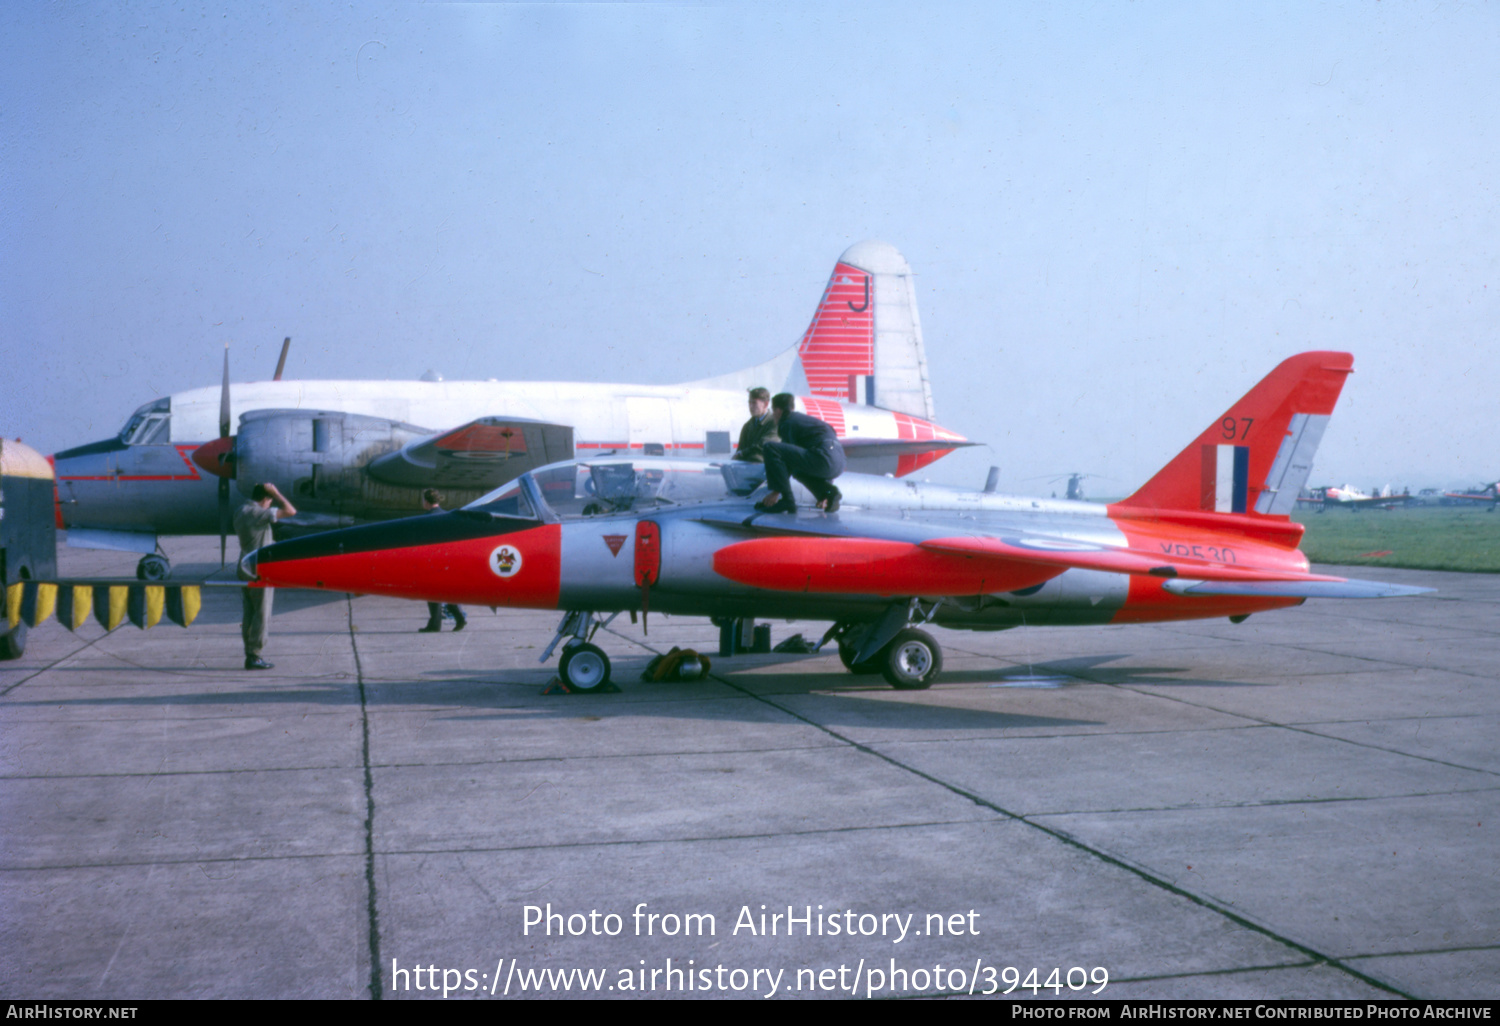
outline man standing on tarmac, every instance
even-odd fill
[[[756,387],[749,390],[748,404],[751,416],[742,427],[734,460],[764,463],[764,444],[778,441],[777,424],[770,408],[771,393],[764,387]]]
[[[272,482],[254,485],[251,494],[251,501],[244,504],[236,514],[233,523],[239,541],[241,558],[253,551],[270,543],[272,526],[281,515],[294,516],[296,510]],[[274,588],[247,587],[242,590],[242,634],[245,656],[244,667],[248,670],[267,670],[274,667],[261,656],[267,640],[274,596]]]
[[[454,632],[462,631],[466,627],[467,619],[460,606],[453,604],[442,604],[435,602],[428,602],[429,619],[426,625],[417,631],[423,633],[440,632],[444,615],[451,616],[455,622]],[[422,503],[425,510],[430,513],[441,513],[440,496],[436,490],[429,488],[422,492]]]
[[[795,412],[795,397],[787,392],[773,397],[771,405],[780,441],[767,443],[763,446],[767,485],[771,492],[755,507],[766,512],[795,512],[796,504],[792,495],[789,477],[793,477],[807,488],[818,501],[818,507],[830,513],[838,511],[842,495],[832,483],[846,468],[845,454],[834,430],[826,423],[811,416]]]

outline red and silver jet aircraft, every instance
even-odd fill
[[[938,643],[916,624],[987,630],[1017,626],[1134,623],[1226,616],[1237,622],[1252,614],[1299,604],[1309,597],[1364,598],[1415,594],[1426,590],[1313,573],[1297,546],[1304,529],[1288,518],[1353,360],[1349,353],[1310,352],[1288,358],[1130,497],[1112,505],[1012,497],[855,474],[839,478],[844,504],[839,512],[758,513],[751,504],[764,491],[757,466],[742,463],[618,458],[572,461],[534,471],[462,510],[328,533],[271,545],[247,556],[241,567],[261,585],[291,586],[473,604],[565,610],[563,622],[542,660],[565,638],[560,677],[574,689],[591,690],[608,682],[609,660],[589,639],[604,615],[636,610],[728,617],[781,617],[834,621],[823,642],[836,641],[844,664],[856,672],[881,672],[897,688],[925,688],[942,667]]]

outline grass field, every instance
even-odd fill
[[[1377,509],[1358,512],[1329,508],[1325,513],[1297,512],[1292,519],[1307,526],[1301,548],[1314,563],[1354,564],[1457,571],[1500,572],[1500,511],[1489,513],[1484,508],[1420,507],[1386,511]]]

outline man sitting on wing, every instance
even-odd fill
[[[770,408],[771,395],[766,387],[756,387],[749,390],[748,406],[751,416],[742,427],[733,459],[758,463],[764,462],[764,443],[778,441],[777,424]]]
[[[838,510],[842,495],[832,483],[846,468],[845,454],[834,430],[826,423],[812,416],[795,412],[795,396],[783,392],[772,399],[771,405],[780,441],[766,443],[763,447],[767,485],[771,491],[756,507],[765,512],[795,512],[796,505],[792,495],[789,477],[793,477],[807,488],[818,501],[818,506],[831,513]]]

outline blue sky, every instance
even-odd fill
[[[1500,15],[1493,6],[1428,4],[651,4],[65,5],[0,4],[0,431],[49,451],[112,434],[137,405],[157,395],[216,382],[223,342],[230,340],[236,379],[269,378],[283,335],[295,339],[287,373],[301,377],[483,377],[674,382],[769,359],[801,334],[838,253],[865,237],[895,243],[914,268],[939,421],[992,447],[935,465],[932,479],[978,483],[995,462],[1006,490],[1048,490],[1044,476],[1075,469],[1105,475],[1093,491],[1118,495],[1146,478],[1281,358],[1304,349],[1350,349],[1357,364],[1313,471],[1320,483],[1457,485],[1500,474],[1489,431],[1500,381],[1496,182]]]

